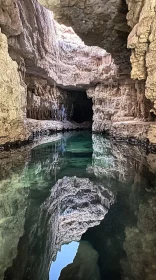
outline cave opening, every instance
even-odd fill
[[[93,111],[92,107],[93,107],[92,101],[93,100],[88,98],[86,92],[72,92],[73,98],[73,110],[71,120],[76,122],[78,123],[82,123],[86,121],[92,122],[93,116]]]
[[[48,92],[47,87],[30,85],[29,84],[27,94],[27,118],[38,120],[66,121],[71,121],[78,123],[88,122],[92,122],[93,114],[92,106],[93,108],[92,99],[88,98],[85,90],[64,90],[60,88],[55,88],[51,86],[50,92]],[[43,79],[41,83],[46,83]],[[38,81],[38,85],[39,83],[41,81]]]

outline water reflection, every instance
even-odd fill
[[[92,247],[90,243],[86,241],[80,241],[80,244],[75,258],[74,259],[73,263],[70,264],[62,270],[59,280],[67,280],[65,279],[72,280],[76,279],[95,280],[100,280],[100,273],[98,264],[98,260],[99,256],[96,250]]]
[[[73,262],[61,271],[60,279],[111,279],[116,280],[120,279],[131,280],[154,280],[156,273],[155,259],[156,255],[156,155],[147,153],[138,147],[128,145],[123,143],[117,144],[102,136],[84,132],[80,133],[60,134],[50,142],[44,141],[41,146],[31,147],[31,146],[9,152],[0,152],[0,267],[0,279],[22,280],[29,279],[45,280],[49,278],[51,262],[56,260],[57,253],[63,244],[81,239],[78,251]],[[92,254],[93,259],[89,259]]]
[[[61,251],[57,253],[57,258],[55,262],[52,262],[52,264],[50,268],[49,279],[50,280],[58,280],[60,275],[63,268],[72,263],[76,255],[78,249],[79,243],[77,242],[71,242],[71,243],[63,245],[61,248]]]
[[[156,156],[151,154],[146,154],[143,150],[138,147],[134,147],[124,144],[120,144],[114,143],[100,136],[93,136],[93,141],[94,151],[93,156],[92,171],[102,184],[111,180],[110,190],[116,191],[116,202],[111,208],[105,218],[99,226],[89,229],[83,236],[83,240],[89,241],[99,254],[99,264],[101,279],[112,279],[114,280],[121,279],[130,280],[128,279],[139,280],[156,279],[156,265],[155,267],[156,254],[156,183],[155,166]],[[109,166],[105,163],[107,158],[109,158]]]

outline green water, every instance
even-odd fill
[[[59,270],[60,266],[59,259],[66,260],[69,265],[62,270],[60,279],[107,280],[156,280],[156,274],[156,155],[147,153],[140,148],[122,143],[115,143],[101,135],[93,135],[89,132],[78,132],[74,133],[57,134],[50,139],[40,141],[34,145],[15,150],[0,153],[0,279],[21,280],[29,279],[34,280],[57,280],[52,269],[55,263],[55,271]],[[78,180],[73,178],[82,178],[81,183],[73,190],[69,183]],[[74,241],[79,241],[79,246],[74,248],[70,245]],[[58,253],[64,243],[70,244]],[[68,257],[72,254],[73,261]],[[86,181],[89,185],[85,187]],[[74,192],[78,194],[73,196]],[[107,202],[112,199],[111,203]]]

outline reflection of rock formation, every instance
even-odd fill
[[[144,280],[155,280],[156,274],[156,267],[155,263],[156,257],[156,197],[152,195],[145,201],[139,204],[137,213],[136,213],[138,221],[136,226],[130,227],[125,227],[125,235],[126,235],[123,247],[126,253],[126,258],[122,259],[121,263],[125,279]]]
[[[0,169],[4,173],[1,177],[6,184],[2,191],[2,199],[0,203],[4,210],[2,219],[12,216],[10,226],[1,228],[1,219],[0,223],[0,229],[7,237],[9,248],[3,240],[0,263],[2,274],[6,267],[10,266],[5,273],[5,278],[11,280],[32,279],[43,280],[47,279],[52,258],[55,259],[57,252],[62,244],[79,238],[87,230],[83,237],[92,242],[94,248],[99,254],[99,263],[100,274],[106,279],[120,279],[123,274],[130,279],[138,280],[144,269],[144,275],[154,275],[155,268],[152,262],[155,257],[155,185],[156,155],[147,153],[138,147],[123,143],[119,144],[111,141],[99,135],[93,135],[93,158],[91,167],[91,157],[92,153],[91,142],[91,136],[86,138],[86,133],[72,133],[73,138],[67,139],[67,135],[61,140],[62,134],[54,136],[56,143],[43,143],[40,147],[36,147],[27,153],[24,147],[18,155],[18,150],[10,152],[1,152],[0,157]],[[21,228],[16,232],[14,247],[10,246],[12,239],[9,231],[12,226],[17,225]],[[88,179],[82,179],[72,176],[81,174],[93,178],[94,183]],[[110,203],[114,202],[113,190],[117,195],[116,203],[109,208]],[[70,176],[55,182],[55,175],[61,179],[65,175]],[[94,172],[95,177],[85,172],[88,165],[88,172]],[[25,219],[25,232],[23,233],[23,223]],[[52,194],[47,199],[50,188]],[[142,256],[136,262],[136,256]],[[9,251],[13,255],[10,259]],[[15,259],[11,267],[13,257]],[[1,260],[6,260],[3,264]],[[134,268],[134,263],[138,264]]]
[[[110,206],[114,201],[114,197],[112,192],[105,189],[102,185],[93,183],[88,179],[80,179],[76,177],[65,177],[61,180],[60,180],[52,187],[51,194],[46,203],[39,209],[32,203],[28,208],[26,217],[28,225],[27,224],[25,235],[20,240],[18,247],[18,254],[11,267],[5,273],[5,279],[17,280],[30,278],[31,279],[45,280],[48,279],[51,261],[55,259],[58,251],[64,243],[67,243],[74,240],[79,240],[81,236],[88,228],[99,224],[107,212]],[[98,255],[92,248],[92,253],[94,253],[95,269],[96,267]],[[29,222],[28,221],[32,215],[32,210],[37,212]],[[42,190],[43,196],[44,194],[44,190]],[[27,271],[27,267],[31,268]]]
[[[90,241],[99,254],[99,260],[100,272],[103,278],[117,280],[115,279],[140,280],[155,280],[156,270],[155,262],[156,256],[156,196],[155,183],[156,179],[155,170],[156,155],[152,154],[148,154],[141,148],[123,143],[119,144],[106,139],[99,135],[93,135],[93,156],[92,167],[88,167],[88,172],[93,172],[100,181],[108,187],[116,192],[116,203],[113,205],[105,218],[99,226],[88,230],[83,238]]]
[[[19,156],[17,159],[17,151],[16,154],[16,159],[14,167],[9,165],[9,170],[2,175],[7,176],[7,178],[1,180],[0,183],[0,249],[0,279],[2,280],[5,269],[11,265],[13,260],[16,256],[17,252],[17,247],[19,240],[19,238],[23,235],[24,231],[25,215],[27,204],[27,198],[29,190],[23,183],[23,179],[22,175],[25,171],[23,166],[20,166],[22,162],[18,162]],[[17,173],[13,172],[13,168],[19,168]],[[3,170],[8,167],[8,162],[6,162],[5,168],[3,164]],[[21,173],[21,176],[18,174]]]
[[[114,141],[97,134],[93,134],[92,138],[93,142],[93,149],[92,166],[88,169],[88,173],[93,171],[96,177],[108,177],[116,179],[120,179],[118,180],[124,182],[132,181],[134,177],[134,174],[140,174],[147,182],[148,178],[145,178],[144,171],[150,170],[152,173],[156,173],[156,164],[155,166],[156,154],[147,154],[145,150],[138,146],[133,146],[123,142],[117,143]],[[148,183],[147,185],[149,185],[149,181]]]
[[[104,136],[94,134],[92,137],[93,141],[93,157],[91,170],[88,171],[94,170],[93,171],[97,178],[98,177],[102,177],[118,179],[121,181],[125,181],[130,180],[133,176],[134,171],[135,167],[135,160],[142,161],[142,156],[141,152],[138,147],[135,147],[131,146],[131,150],[129,145],[123,144],[119,145],[114,143],[108,139],[103,137]]]
[[[41,196],[43,200],[41,202],[45,199],[45,195],[47,186],[48,178],[49,174],[55,178],[55,174],[58,172],[61,165],[61,153],[60,148],[64,141],[60,138],[64,138],[62,134],[55,135],[48,140],[54,141],[54,143],[50,143],[44,151],[47,160],[39,161],[41,154],[33,149],[31,152],[31,148],[40,142],[38,141],[29,146],[14,150],[0,152],[0,280],[3,280],[3,275],[6,269],[11,266],[13,261],[16,257],[18,252],[18,245],[20,238],[24,235],[26,219],[28,214],[30,215],[29,209],[32,201],[31,193],[34,189],[38,192],[42,192]],[[32,220],[31,237],[34,236],[35,226],[34,221],[38,217],[36,212]],[[44,145],[44,138],[39,141]],[[57,162],[55,165],[57,152],[58,153]],[[49,160],[51,157],[51,164],[49,167]],[[50,145],[51,149],[47,149]],[[39,207],[38,203],[35,207]],[[46,156],[50,154],[49,158]],[[51,178],[48,179],[52,182]],[[31,164],[33,160],[34,164]]]
[[[65,268],[63,269],[59,278],[59,280],[85,280],[100,280],[100,273],[98,265],[98,254],[88,242],[82,241],[81,241],[75,258],[72,264],[70,264]]]
[[[82,179],[75,177],[64,177],[63,179],[58,181],[52,189],[50,197],[47,202],[45,207],[46,207],[50,216],[50,223],[52,231],[52,237],[54,248],[52,259],[54,259],[57,252],[60,248],[62,244],[80,240],[83,233],[89,228],[99,224],[106,214],[111,205],[114,201],[114,196],[112,192],[107,190],[104,186],[94,184],[88,179]]]

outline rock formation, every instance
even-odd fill
[[[155,120],[155,47],[155,7],[156,5],[154,0],[146,1],[135,1],[131,0],[121,1],[113,1],[115,0],[103,1],[99,0],[93,1],[83,1],[85,0],[75,1],[71,0],[67,1],[63,1],[39,0],[39,2],[49,9],[53,10],[55,17],[59,22],[72,26],[77,33],[89,45],[95,44],[105,49],[112,55],[118,68],[118,83],[116,87],[112,82],[109,86],[98,85],[92,92],[92,97],[96,103],[101,103],[94,106],[94,118],[93,130],[98,131],[109,131],[111,135],[117,138],[124,138],[133,137],[139,140],[143,134],[142,140],[148,139],[151,143],[155,143],[155,124],[146,124],[146,120],[151,121]],[[131,76],[132,80],[130,80],[130,61],[132,66]],[[110,107],[110,96],[112,96],[113,101]],[[131,49],[132,54],[130,59],[130,53],[128,49]]]
[[[101,178],[108,178],[111,180],[116,179],[123,183],[125,182],[127,183],[131,182],[135,174],[139,173],[145,181],[144,186],[145,187],[151,184],[147,180],[144,174],[145,167],[154,175],[156,171],[156,167],[155,162],[156,157],[155,154],[147,154],[145,150],[138,146],[130,146],[130,144],[123,142],[116,143],[116,141],[110,141],[110,139],[105,138],[101,135],[93,134],[92,138],[93,146],[92,165],[88,167],[88,173],[93,172],[96,177]]]
[[[24,126],[24,122],[26,114],[25,105],[26,107],[26,94],[25,87],[22,86],[20,82],[20,78],[18,74],[18,66],[16,62],[12,60],[9,55],[8,50],[7,39],[5,35],[0,32],[0,82],[1,86],[0,91],[1,98],[0,107],[0,144],[5,143],[11,141],[13,142],[19,140],[23,140],[27,138],[27,134],[26,130]]]
[[[76,33],[89,45],[97,45],[107,50],[115,58],[115,62],[119,65],[123,76],[130,70],[129,53],[126,48],[127,42],[127,36],[130,30],[127,24],[126,17],[127,12],[128,8],[125,1],[117,0],[118,1],[110,0],[88,0],[90,1],[81,0],[77,1],[73,0],[58,0],[54,1],[50,0],[39,0],[40,3],[49,9],[55,12],[54,13],[56,20],[62,23],[73,27]]]
[[[1,129],[0,145],[9,142],[22,141],[30,136],[33,129],[30,129],[32,122],[26,121],[26,112],[28,118],[39,119],[48,119],[55,114],[55,108],[48,108],[55,105],[56,100],[59,105],[59,96],[63,95],[61,98],[66,111],[70,109],[66,107],[66,103],[70,104],[67,100],[68,90],[81,90],[85,91],[90,84],[95,84],[103,79],[110,80],[115,74],[116,70],[110,72],[113,61],[110,55],[98,47],[88,47],[83,42],[74,32],[72,28],[58,24],[53,18],[53,14],[42,6],[35,0],[23,1],[18,0],[11,2],[0,1],[0,26],[3,32],[7,37],[7,41],[5,38],[5,50],[6,54],[10,59],[1,70],[4,77],[1,83],[7,94],[3,97],[4,92],[2,89],[2,102],[1,111],[4,119],[7,114],[7,121],[1,121],[6,124]],[[7,73],[12,77],[13,81],[7,82]],[[4,48],[3,43],[5,36],[2,34],[1,39],[2,43],[0,48]],[[17,92],[12,95],[15,101],[8,97],[13,91]],[[66,112],[69,121],[71,112]],[[11,59],[15,60],[17,64],[14,61],[11,65]],[[2,52],[1,56],[3,59],[4,55]],[[52,130],[54,125],[51,122]],[[53,96],[53,91],[57,93]],[[6,53],[8,48],[9,54]],[[13,75],[10,73],[14,70]],[[65,88],[65,91],[60,88]],[[59,106],[58,110],[62,109]],[[8,110],[10,117],[8,116]]]
[[[8,95],[15,90],[14,97],[14,108],[3,95],[4,91],[2,89],[2,102],[1,109],[2,119],[0,145],[9,142],[22,141],[29,138],[33,131],[41,130],[47,126],[54,130],[54,123],[46,123],[41,121],[56,118],[56,104],[58,111],[64,107],[68,121],[71,121],[73,99],[71,95],[75,91],[87,91],[88,97],[93,99],[93,131],[108,132],[117,139],[136,138],[138,142],[156,144],[155,103],[155,38],[155,4],[154,0],[147,1],[117,0],[104,1],[100,0],[80,1],[71,0],[67,1],[37,0],[17,0],[13,2],[0,0],[0,25],[3,39],[5,34],[7,38],[5,43],[10,63],[3,66],[3,75],[7,76],[7,72],[12,68],[11,60],[16,61],[18,65],[12,76],[14,83],[7,87],[4,78],[1,83]],[[30,119],[41,120],[38,123]],[[76,127],[68,124],[70,129]],[[55,123],[56,129],[61,126]],[[11,113],[7,113],[6,106]],[[15,89],[19,83],[18,90]],[[62,124],[62,128],[67,127]],[[6,122],[4,119],[7,114]],[[131,67],[132,71],[130,76]]]

